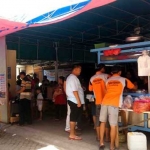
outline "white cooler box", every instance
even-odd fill
[[[147,150],[147,139],[145,135],[143,133],[139,132],[129,132],[127,136],[127,141],[128,149],[131,150]]]

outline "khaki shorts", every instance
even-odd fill
[[[107,118],[108,119],[110,126],[116,126],[118,124],[118,120],[119,108],[117,107],[109,106],[101,105],[100,120],[100,122],[107,122]]]

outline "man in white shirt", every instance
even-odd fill
[[[81,107],[84,102],[84,96],[83,87],[82,89],[81,84],[78,78],[76,77],[80,75],[81,71],[81,66],[79,65],[74,65],[72,69],[72,73],[67,77],[66,84],[66,92],[68,103],[70,107],[71,111],[70,118],[70,134],[69,139],[74,140],[81,140],[82,138],[75,135],[75,127],[77,120],[79,117],[82,111],[82,107]]]
[[[39,113],[40,113],[39,120],[40,122],[42,120],[42,116],[43,104],[43,98],[44,100],[42,93],[41,92],[41,88],[37,88],[36,90],[37,96],[37,105]]]

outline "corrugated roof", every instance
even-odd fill
[[[92,55],[91,61],[96,61],[96,56],[89,53],[90,49],[94,48],[94,44],[102,42],[114,43],[123,44],[126,37],[131,35],[136,27],[141,27],[141,33],[148,41],[150,37],[149,31],[150,33],[150,0],[117,0],[117,1],[108,5],[93,9],[72,18],[58,23],[45,26],[41,27],[36,27],[23,30],[12,34],[7,36],[7,44],[9,49],[17,49],[18,53],[18,59],[37,59],[37,42],[38,44],[38,59],[51,60],[55,60],[55,55],[54,42],[59,42],[58,51],[60,61],[71,61],[74,55],[74,59],[83,61],[85,54],[85,50],[87,56],[84,61],[88,61]],[[72,48],[75,51],[72,54]],[[20,43],[20,45],[17,44]]]

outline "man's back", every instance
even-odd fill
[[[72,74],[71,74],[67,77],[66,84],[66,91],[67,99],[73,101],[71,102],[77,103],[76,99],[73,93],[75,91],[77,91],[79,95],[81,102],[82,103],[84,103],[84,93],[79,80],[80,79],[76,78],[78,77]]]
[[[89,90],[94,92],[94,93],[96,100],[96,104],[101,104],[101,103],[106,92],[106,88],[105,83],[108,78],[108,75],[103,73],[99,74],[97,74],[91,77],[89,86]]]
[[[103,100],[103,104],[112,106],[117,107],[121,106],[122,105],[123,97],[122,98],[123,91],[125,86],[128,86],[126,87],[131,89],[135,86],[131,83],[131,81],[118,75],[113,75],[112,77],[107,80],[106,85],[107,92]]]

